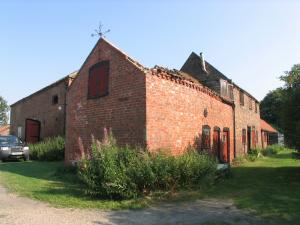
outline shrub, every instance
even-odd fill
[[[265,156],[278,154],[278,153],[286,150],[287,149],[283,146],[279,145],[269,145],[271,146],[267,146],[267,148],[262,150],[262,154]]]
[[[258,158],[262,156],[262,149],[258,148],[253,148],[255,149],[250,149],[248,152],[247,157],[246,155],[247,160],[252,161],[254,161]]]
[[[64,159],[64,157],[65,141],[63,137],[57,136],[59,137],[49,138],[45,139],[45,140],[35,144],[29,144],[30,154],[31,159],[35,160],[46,161],[60,161]]]
[[[202,185],[210,184],[214,180],[216,172],[216,162],[208,154],[200,154],[194,150],[190,150],[186,153],[177,157],[161,152],[151,153],[139,149],[135,149],[127,147],[118,147],[111,135],[109,141],[97,142],[93,143],[92,150],[90,158],[83,159],[79,164],[79,177],[87,187],[86,190],[87,194],[97,197],[102,197],[118,199],[128,198],[132,198],[158,190],[176,190],[182,188],[187,188],[198,187]]]

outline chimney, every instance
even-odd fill
[[[207,73],[205,62],[204,57],[202,51],[200,54],[201,63],[203,71],[205,71]]]

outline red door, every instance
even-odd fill
[[[223,161],[224,163],[228,163],[229,161],[229,149],[230,151],[229,146],[229,131],[223,131],[223,156],[222,154]]]
[[[35,120],[27,119],[26,122],[25,139],[26,142],[29,143],[35,143],[39,141],[40,137],[40,122]]]
[[[221,160],[220,144],[220,131],[218,130],[214,130],[213,135],[213,154],[217,157],[220,162]]]

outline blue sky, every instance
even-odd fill
[[[111,32],[107,35],[107,39],[144,65],[148,67],[159,65],[179,69],[192,50],[197,53],[204,52],[205,58],[218,69],[260,100],[271,90],[282,85],[278,78],[285,71],[290,69],[293,64],[300,63],[300,2],[290,0],[280,1],[236,1],[157,1],[84,1],[26,1],[1,1],[0,6],[0,94],[11,104],[20,99],[59,79],[80,67],[98,39],[90,36],[101,20],[105,28],[110,28]]]

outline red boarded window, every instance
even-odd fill
[[[103,61],[98,63],[91,67],[89,71],[88,88],[88,98],[98,98],[104,96],[108,94],[109,80],[109,61]]]
[[[208,125],[204,125],[202,129],[202,150],[210,150],[210,145],[211,147],[210,142],[211,142],[210,135],[210,127]]]

